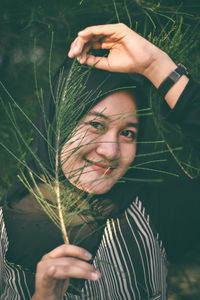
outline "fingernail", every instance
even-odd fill
[[[92,254],[88,252],[85,252],[85,257],[88,259],[92,259]]]
[[[79,61],[80,64],[84,64],[85,60],[82,58],[80,58]]]
[[[80,64],[83,64],[84,62],[84,61],[81,56],[77,56],[77,59]]]
[[[98,280],[101,276],[100,272],[98,270],[92,273],[92,279],[94,280]]]

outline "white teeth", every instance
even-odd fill
[[[96,165],[94,164],[99,165],[101,166],[101,163],[98,163],[97,161],[97,163],[90,161],[85,158],[85,160],[88,164],[92,165]],[[107,166],[103,166],[101,167],[106,169],[106,171],[105,172],[109,170],[109,169],[113,170],[117,167]]]

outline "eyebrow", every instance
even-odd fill
[[[107,120],[110,118],[101,113],[94,111],[90,111],[92,112],[88,112],[88,115],[96,116],[101,117]]]
[[[128,127],[133,127],[138,128],[139,126],[138,125],[140,124],[136,123],[130,122],[129,123],[125,125]]]
[[[88,111],[88,115],[92,116],[96,116],[101,117],[106,120],[107,120],[111,119],[107,116],[101,113],[94,111],[90,111],[89,113]],[[133,127],[138,128],[138,123],[130,122],[125,125],[128,127]]]

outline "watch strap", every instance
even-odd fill
[[[185,66],[180,63],[178,63],[176,69],[170,73],[168,77],[163,80],[165,81],[162,82],[158,88],[158,92],[164,97],[174,84],[180,79],[182,75],[188,75],[188,72]]]

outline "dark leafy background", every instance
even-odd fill
[[[199,80],[200,68],[200,32],[199,28],[200,16],[200,6],[199,1],[175,1],[171,0],[153,1],[131,0],[59,0],[55,1],[21,0],[15,1],[9,0],[5,1],[1,0],[0,7],[0,80],[23,110],[33,119],[37,118],[38,110],[37,92],[47,86],[49,81],[49,73],[51,77],[57,68],[66,57],[71,42],[79,30],[87,26],[108,23],[123,22],[154,42],[170,54],[175,61],[185,63],[195,79]],[[193,261],[189,259],[189,263],[171,267],[169,281],[169,299],[197,299],[200,273],[193,265],[199,264],[199,255],[194,255]],[[27,159],[27,152],[16,140],[15,133],[2,106],[0,106],[0,140],[21,159]],[[0,197],[15,179],[19,165],[11,155],[1,147],[0,152]],[[27,140],[31,141],[31,129],[17,109],[15,115],[19,126]],[[173,160],[169,158],[169,170],[184,176]],[[9,97],[1,86],[0,93],[4,105],[8,105]],[[49,70],[49,56],[52,38],[53,32],[53,45],[51,63],[51,67]],[[156,129],[152,122],[149,131],[150,136]],[[187,276],[183,277],[182,267]],[[36,67],[36,75],[33,71]],[[38,87],[35,81],[37,77]]]

